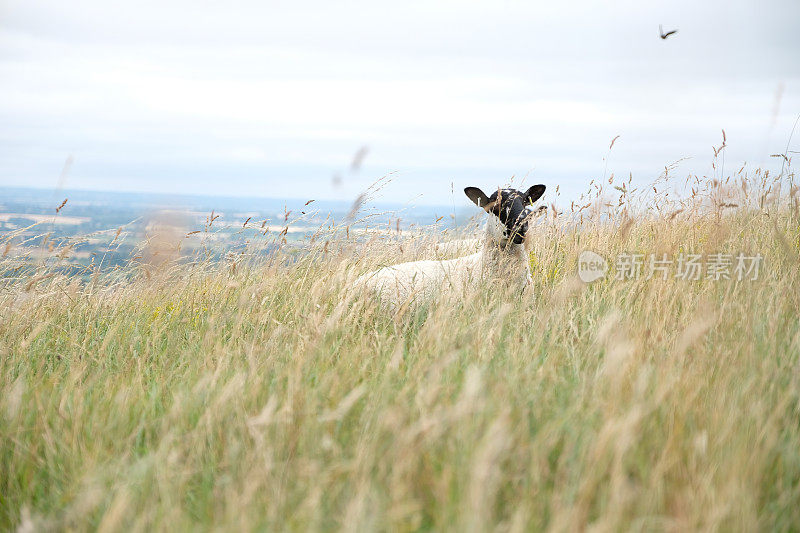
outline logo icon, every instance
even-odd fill
[[[586,283],[590,283],[604,277],[608,270],[608,266],[606,260],[598,254],[589,250],[585,250],[579,254],[578,261],[578,276],[580,280]]]

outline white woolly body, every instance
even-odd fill
[[[450,257],[467,254],[478,251],[484,245],[484,240],[480,239],[464,239],[460,240],[450,241],[436,243],[434,247],[434,251],[437,257],[446,256],[450,256]]]
[[[495,216],[489,215],[483,247],[479,252],[467,256],[449,260],[427,260],[403,263],[382,268],[359,277],[354,283],[354,287],[369,289],[379,296],[383,304],[395,309],[407,302],[420,301],[429,298],[439,291],[450,290],[463,291],[480,283],[497,280],[518,287],[521,292],[531,281],[528,255],[523,244],[506,243],[502,226]]]

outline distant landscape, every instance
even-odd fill
[[[17,258],[14,268],[0,272],[3,277],[18,275],[20,266],[29,266],[47,258],[60,272],[76,274],[117,268],[136,260],[142,242],[158,234],[159,239],[174,240],[178,255],[189,258],[202,249],[214,258],[249,244],[259,245],[266,251],[277,240],[289,246],[299,247],[323,226],[333,228],[346,222],[350,228],[395,229],[394,233],[452,229],[468,223],[474,214],[462,207],[396,204],[369,201],[365,196],[352,202],[297,199],[218,197],[74,190],[57,191],[42,189],[0,187],[0,237],[6,237],[4,256],[12,255]],[[67,250],[61,254],[52,254],[57,249]]]

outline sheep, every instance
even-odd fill
[[[439,242],[433,245],[433,252],[437,258],[450,257],[455,257],[469,253],[473,253],[479,250],[484,240],[472,238],[468,239]]]
[[[509,284],[521,292],[532,282],[529,264],[529,257],[524,244],[531,216],[541,213],[544,208],[533,210],[530,206],[544,194],[546,186],[539,184],[531,187],[524,193],[514,189],[500,189],[489,196],[476,187],[468,187],[463,190],[469,199],[488,214],[483,245],[479,251],[468,256],[447,260],[426,260],[403,263],[385,267],[361,276],[353,282],[354,287],[367,290],[377,295],[383,305],[392,310],[397,310],[402,304],[428,299],[436,292],[445,288],[463,290],[478,282],[501,282]]]

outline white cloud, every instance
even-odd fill
[[[800,38],[790,24],[800,13],[797,2],[786,1],[767,7],[748,2],[720,3],[607,4],[463,3],[212,3],[180,2],[119,5],[103,2],[6,2],[0,28],[0,185],[50,185],[68,153],[76,156],[70,186],[178,191],[190,187],[200,193],[295,195],[313,188],[319,197],[348,197],[382,174],[397,170],[399,178],[386,194],[405,201],[424,187],[428,203],[449,192],[451,181],[472,180],[485,188],[522,174],[575,192],[603,171],[608,142],[619,133],[608,171],[646,179],[680,156],[694,156],[683,170],[700,174],[708,169],[711,151],[725,127],[729,141],[729,160],[775,165],[767,156],[779,150],[800,107]],[[348,176],[343,189],[332,189],[330,176],[346,169],[354,152],[365,143],[371,147],[361,174]],[[664,42],[656,36],[659,22],[680,32]],[[773,113],[777,87],[784,87],[777,115]]]

